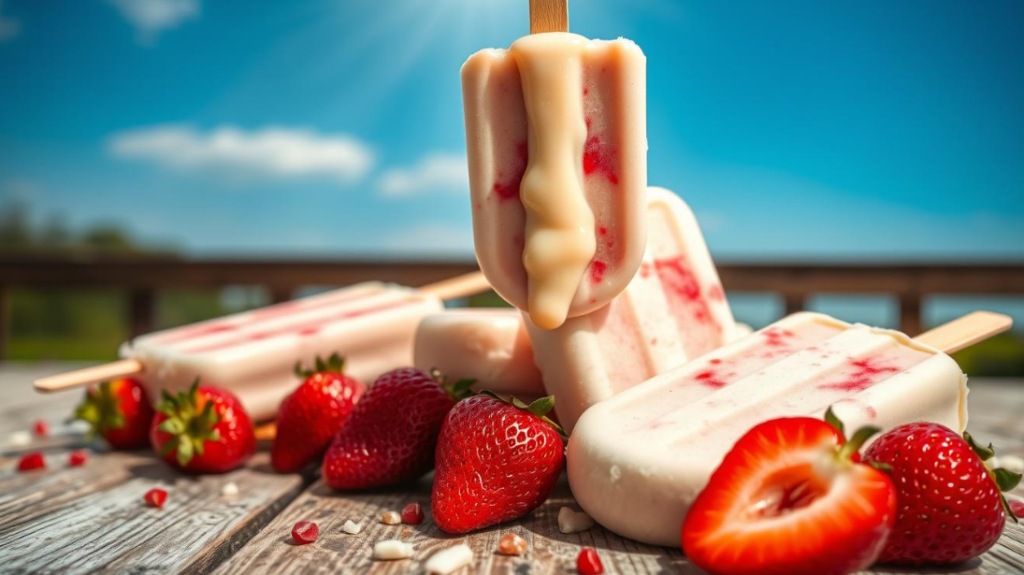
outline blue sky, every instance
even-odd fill
[[[526,0],[265,1],[261,0],[0,0],[0,200],[27,201],[40,218],[58,215],[76,227],[117,221],[142,240],[173,245],[194,255],[470,255],[472,251],[458,66],[475,49],[507,45],[528,30]],[[784,259],[1024,259],[1024,34],[1024,1],[750,1],[590,0],[571,4],[572,30],[591,37],[625,36],[636,40],[648,56],[650,182],[674,189],[694,207],[716,256],[724,260]]]

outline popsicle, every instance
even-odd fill
[[[484,290],[488,286],[479,272],[416,290],[378,282],[363,283],[288,302],[138,337],[120,346],[121,362],[36,381],[36,388],[46,392],[127,375],[136,375],[143,383],[154,402],[161,389],[184,390],[198,377],[206,384],[234,391],[254,420],[273,418],[282,399],[299,383],[292,370],[298,361],[311,366],[315,357],[339,353],[346,358],[346,372],[367,383],[388,370],[411,364],[415,330],[423,316],[443,310],[443,298],[464,296]]]
[[[693,214],[683,200],[668,190],[651,187],[647,195],[648,244],[640,269],[626,289],[607,306],[587,315],[567,320],[561,327],[551,330],[542,329],[523,317],[533,344],[536,364],[540,368],[547,391],[556,397],[555,409],[564,428],[569,431],[588,407],[733,340],[736,326],[715,267]]]
[[[843,322],[822,314],[801,312],[593,406],[579,420],[567,446],[567,471],[572,491],[582,508],[607,529],[641,542],[678,546],[680,528],[687,509],[734,442],[756,423],[783,416],[822,416],[830,405],[849,431],[868,424],[886,429],[912,421],[935,421],[962,432],[967,423],[966,378],[954,360],[928,342],[950,351],[957,349],[956,340],[942,339],[964,324],[959,324],[913,339],[899,332]],[[1008,328],[1008,318],[994,314],[967,317],[981,320],[981,327],[969,328],[986,337]]]
[[[521,399],[535,398],[545,395],[540,373],[534,364],[532,347],[518,310],[510,308],[469,308],[449,310],[425,316],[416,331],[414,349],[414,365],[425,370],[436,368],[451,380],[472,379],[477,381],[476,390],[488,389],[500,394],[513,395]]]
[[[596,311],[623,291],[639,267],[645,244],[646,141],[645,56],[637,45],[626,39],[600,41],[565,32],[547,32],[523,37],[506,49],[485,49],[471,56],[462,67],[462,76],[475,246],[481,269],[500,296],[529,314],[536,325],[549,329],[560,326],[565,319]]]

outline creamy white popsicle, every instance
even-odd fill
[[[693,213],[679,197],[666,189],[653,187],[648,190],[647,213],[649,234],[647,248],[639,270],[626,289],[607,306],[587,315],[570,319],[561,327],[551,330],[540,329],[524,318],[533,344],[536,363],[543,375],[546,390],[556,398],[555,409],[564,428],[569,431],[583,412],[592,405],[721,346],[735,339],[735,322],[713,262]]]
[[[898,332],[845,323],[822,314],[803,312],[789,317],[598,404],[581,416],[569,441],[567,463],[569,481],[578,503],[597,521],[617,534],[648,543],[676,546],[686,510],[735,441],[757,423],[783,416],[822,416],[830,405],[850,430],[869,424],[885,429],[913,421],[933,421],[961,431],[966,427],[966,378],[956,363],[947,355]]]
[[[346,359],[345,372],[366,383],[372,382],[378,375],[397,367],[411,365],[413,338],[418,323],[426,315],[444,309],[440,298],[400,286],[371,282],[356,285],[297,300],[142,336],[122,345],[120,356],[137,360],[145,367],[139,376],[151,398],[158,398],[160,389],[176,390],[187,389],[197,377],[205,384],[229,389],[238,396],[251,417],[258,420],[274,417],[281,401],[300,383],[293,370],[297,361],[311,366],[315,357],[339,353]]]
[[[422,370],[438,369],[451,381],[470,379],[477,380],[474,390],[486,389],[500,394],[513,395],[521,399],[534,398],[545,395],[540,373],[534,363],[532,346],[518,311],[511,308],[471,308],[467,309],[452,309],[424,316],[416,332],[414,350],[414,365]]]
[[[508,50],[485,49],[468,58],[462,69],[467,142],[476,252],[482,270],[497,292],[547,330],[559,326],[566,318],[586,314],[607,304],[626,287],[640,264],[645,242],[646,140],[645,57],[637,46],[629,40],[598,41],[567,33],[555,32],[529,35],[516,41]]]

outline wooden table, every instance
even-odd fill
[[[574,559],[581,545],[597,547],[608,574],[699,573],[677,550],[644,545],[625,540],[599,527],[566,536],[557,531],[558,508],[575,505],[565,482],[541,509],[524,519],[467,536],[453,537],[440,533],[428,520],[421,526],[386,526],[376,520],[384,510],[398,510],[411,501],[429,507],[429,477],[410,489],[351,494],[334,493],[312,476],[276,475],[269,469],[265,449],[244,469],[223,475],[194,478],[179,475],[146,452],[108,453],[97,444],[86,445],[77,428],[60,424],[80,398],[78,392],[41,396],[29,390],[29,382],[36,377],[77,367],[67,364],[34,365],[0,364],[0,447],[14,431],[30,429],[35,419],[47,419],[55,429],[51,439],[35,440],[31,448],[4,448],[0,457],[0,573],[173,572],[239,574],[308,572],[355,573],[423,573],[420,561],[438,549],[464,540],[475,550],[475,572],[526,575],[575,572]],[[980,440],[995,442],[1004,454],[1024,455],[1024,381],[989,380],[972,383],[970,428]],[[916,571],[991,574],[1024,573],[1024,527],[1010,525],[997,546],[984,556],[951,570]],[[395,538],[407,540],[416,546],[415,560],[373,561],[370,557],[374,541]],[[507,557],[496,554],[497,540],[506,532],[517,532],[529,541],[529,550],[524,557]],[[43,449],[50,465],[48,471],[18,474],[14,465],[23,451]],[[312,545],[294,546],[289,533],[295,522],[305,519],[319,523],[321,538]],[[141,503],[144,492],[157,485],[169,490],[169,500],[163,510],[148,508]],[[68,468],[65,464],[68,451],[85,446],[94,451],[85,467]],[[360,535],[343,534],[340,527],[349,519],[364,524]],[[224,496],[220,488],[231,481],[240,488],[237,496]],[[909,572],[880,568],[871,573]]]

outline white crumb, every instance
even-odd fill
[[[10,434],[8,437],[7,445],[11,447],[25,447],[31,444],[32,440],[32,436],[30,432],[26,431],[17,431]]]
[[[387,525],[397,525],[402,523],[401,516],[398,512],[392,511],[387,511],[380,516],[380,522]]]
[[[373,549],[373,558],[383,560],[392,560],[405,559],[412,556],[414,549],[412,545],[398,540],[384,540],[376,543]]]
[[[560,533],[567,534],[587,530],[594,526],[594,522],[591,517],[584,512],[577,512],[567,507],[561,507],[558,516],[558,522]]]
[[[426,561],[424,566],[426,573],[433,575],[448,575],[461,568],[470,565],[473,560],[473,551],[465,544],[459,544],[439,551],[433,555]]]
[[[342,531],[349,534],[356,534],[360,533],[362,528],[360,523],[356,523],[351,520],[346,520],[346,521],[342,528]]]
[[[239,494],[239,489],[237,485],[233,482],[228,482],[222,486],[221,491],[222,496],[229,497],[233,497]]]

